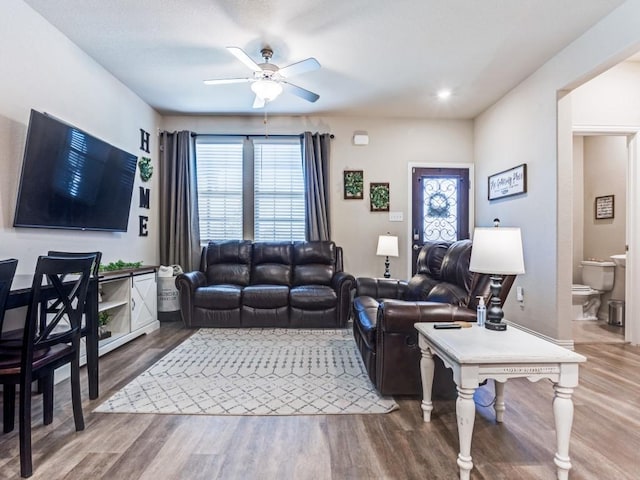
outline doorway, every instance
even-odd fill
[[[614,330],[622,330],[622,335],[611,332],[602,334],[597,338],[591,338],[590,341],[599,342],[617,342],[621,339],[625,342],[638,343],[640,322],[634,313],[638,310],[636,298],[630,293],[636,291],[639,284],[638,271],[635,264],[633,254],[633,246],[637,244],[637,240],[640,236],[640,224],[637,220],[637,198],[640,192],[637,186],[640,179],[640,171],[638,167],[638,157],[637,140],[640,129],[632,127],[588,126],[573,126],[573,135],[592,136],[626,136],[627,149],[626,208],[626,249],[627,259],[624,271],[624,280],[626,320],[624,327],[613,327]],[[574,342],[580,343],[580,339],[574,336]]]
[[[628,164],[629,153],[626,135],[573,135],[573,227],[572,330],[574,343],[590,343],[595,342],[624,343],[624,327],[615,320],[616,315],[622,316],[626,297],[625,288],[625,269],[614,265],[611,256],[625,253],[626,243],[626,223]],[[611,304],[615,310],[613,316],[609,318]],[[599,265],[594,267],[594,259]],[[596,281],[596,285],[587,281]]]
[[[411,210],[412,214],[411,235],[411,274],[415,274],[417,256],[425,242],[432,241],[443,241],[450,242],[470,237],[469,232],[470,204],[469,200],[470,190],[470,170],[467,166],[463,168],[437,167],[411,167]]]

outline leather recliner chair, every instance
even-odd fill
[[[354,336],[368,373],[371,380],[382,395],[421,395],[420,361],[421,355],[415,323],[428,322],[476,321],[477,297],[483,296],[488,304],[491,296],[489,275],[470,272],[469,268],[472,245],[471,239],[453,242],[428,242],[422,248],[417,260],[417,272],[409,281],[375,278],[357,278],[352,310]],[[436,356],[436,365],[433,388],[433,398],[455,398],[456,392],[451,373]],[[500,299],[504,302],[516,276],[504,276]]]

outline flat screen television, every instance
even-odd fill
[[[123,232],[127,230],[137,160],[136,156],[115,147],[51,116],[32,110],[27,135],[19,190],[14,220],[14,227],[24,227]]]

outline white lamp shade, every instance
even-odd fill
[[[469,269],[474,272],[501,275],[513,275],[525,273],[521,235],[520,228],[500,227],[490,227],[486,228],[475,228]]]
[[[283,88],[281,84],[275,81],[266,79],[262,79],[254,82],[251,86],[251,88],[256,95],[262,99],[267,102],[273,100],[281,94],[283,90]]]
[[[398,237],[390,235],[380,235],[378,241],[377,250],[376,255],[383,256],[399,257],[398,248]]]

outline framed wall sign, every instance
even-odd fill
[[[522,164],[512,168],[495,174],[488,177],[488,200],[494,200],[524,193],[527,191],[526,164]]]
[[[614,218],[614,195],[609,195],[605,196],[595,197],[595,219],[609,219]]]

